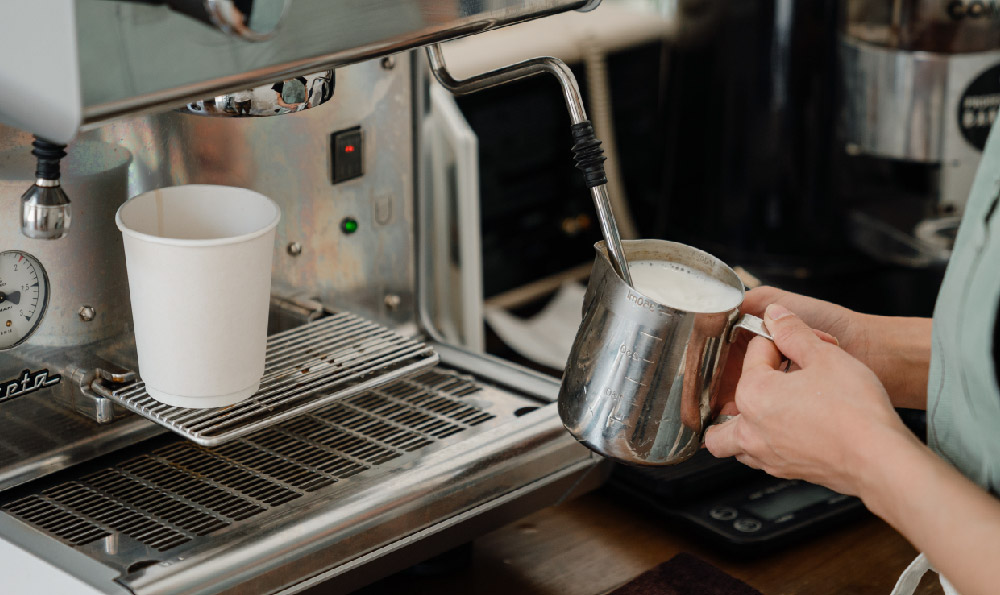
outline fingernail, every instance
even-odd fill
[[[791,312],[783,306],[775,303],[767,305],[765,312],[766,317],[772,320],[778,320],[787,316],[791,315]]]

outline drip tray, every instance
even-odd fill
[[[439,358],[431,347],[352,314],[341,312],[268,337],[265,371],[260,390],[247,400],[224,408],[192,409],[165,405],[150,397],[141,381],[116,390],[100,392],[124,407],[201,445],[213,446],[264,428],[278,422],[435,365]]]

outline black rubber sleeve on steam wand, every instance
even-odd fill
[[[574,141],[573,150],[576,166],[583,172],[588,189],[607,183],[604,165],[606,158],[600,142],[595,135],[592,123],[588,120],[571,125],[571,131]]]
[[[65,151],[66,145],[54,143],[40,138],[36,136],[32,144],[33,148],[32,153],[37,159],[36,168],[36,179],[55,180],[60,180],[60,160],[68,154]]]

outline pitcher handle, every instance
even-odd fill
[[[773,341],[773,338],[766,328],[762,319],[756,316],[749,314],[743,314],[735,324],[729,336],[729,341],[732,342],[736,337],[736,330],[740,328],[750,331],[769,340]]]

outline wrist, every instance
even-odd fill
[[[926,409],[927,382],[931,348],[931,319],[924,318],[890,317],[859,314],[856,323],[859,329],[857,357],[876,373],[889,395],[893,406],[920,409]]]
[[[863,501],[868,509],[897,528],[904,519],[898,518],[901,513],[898,506],[903,495],[899,493],[909,490],[913,479],[922,475],[920,469],[933,465],[936,456],[909,431],[900,423],[898,428],[887,428],[878,439],[872,441],[855,465],[855,475],[856,495]]]

